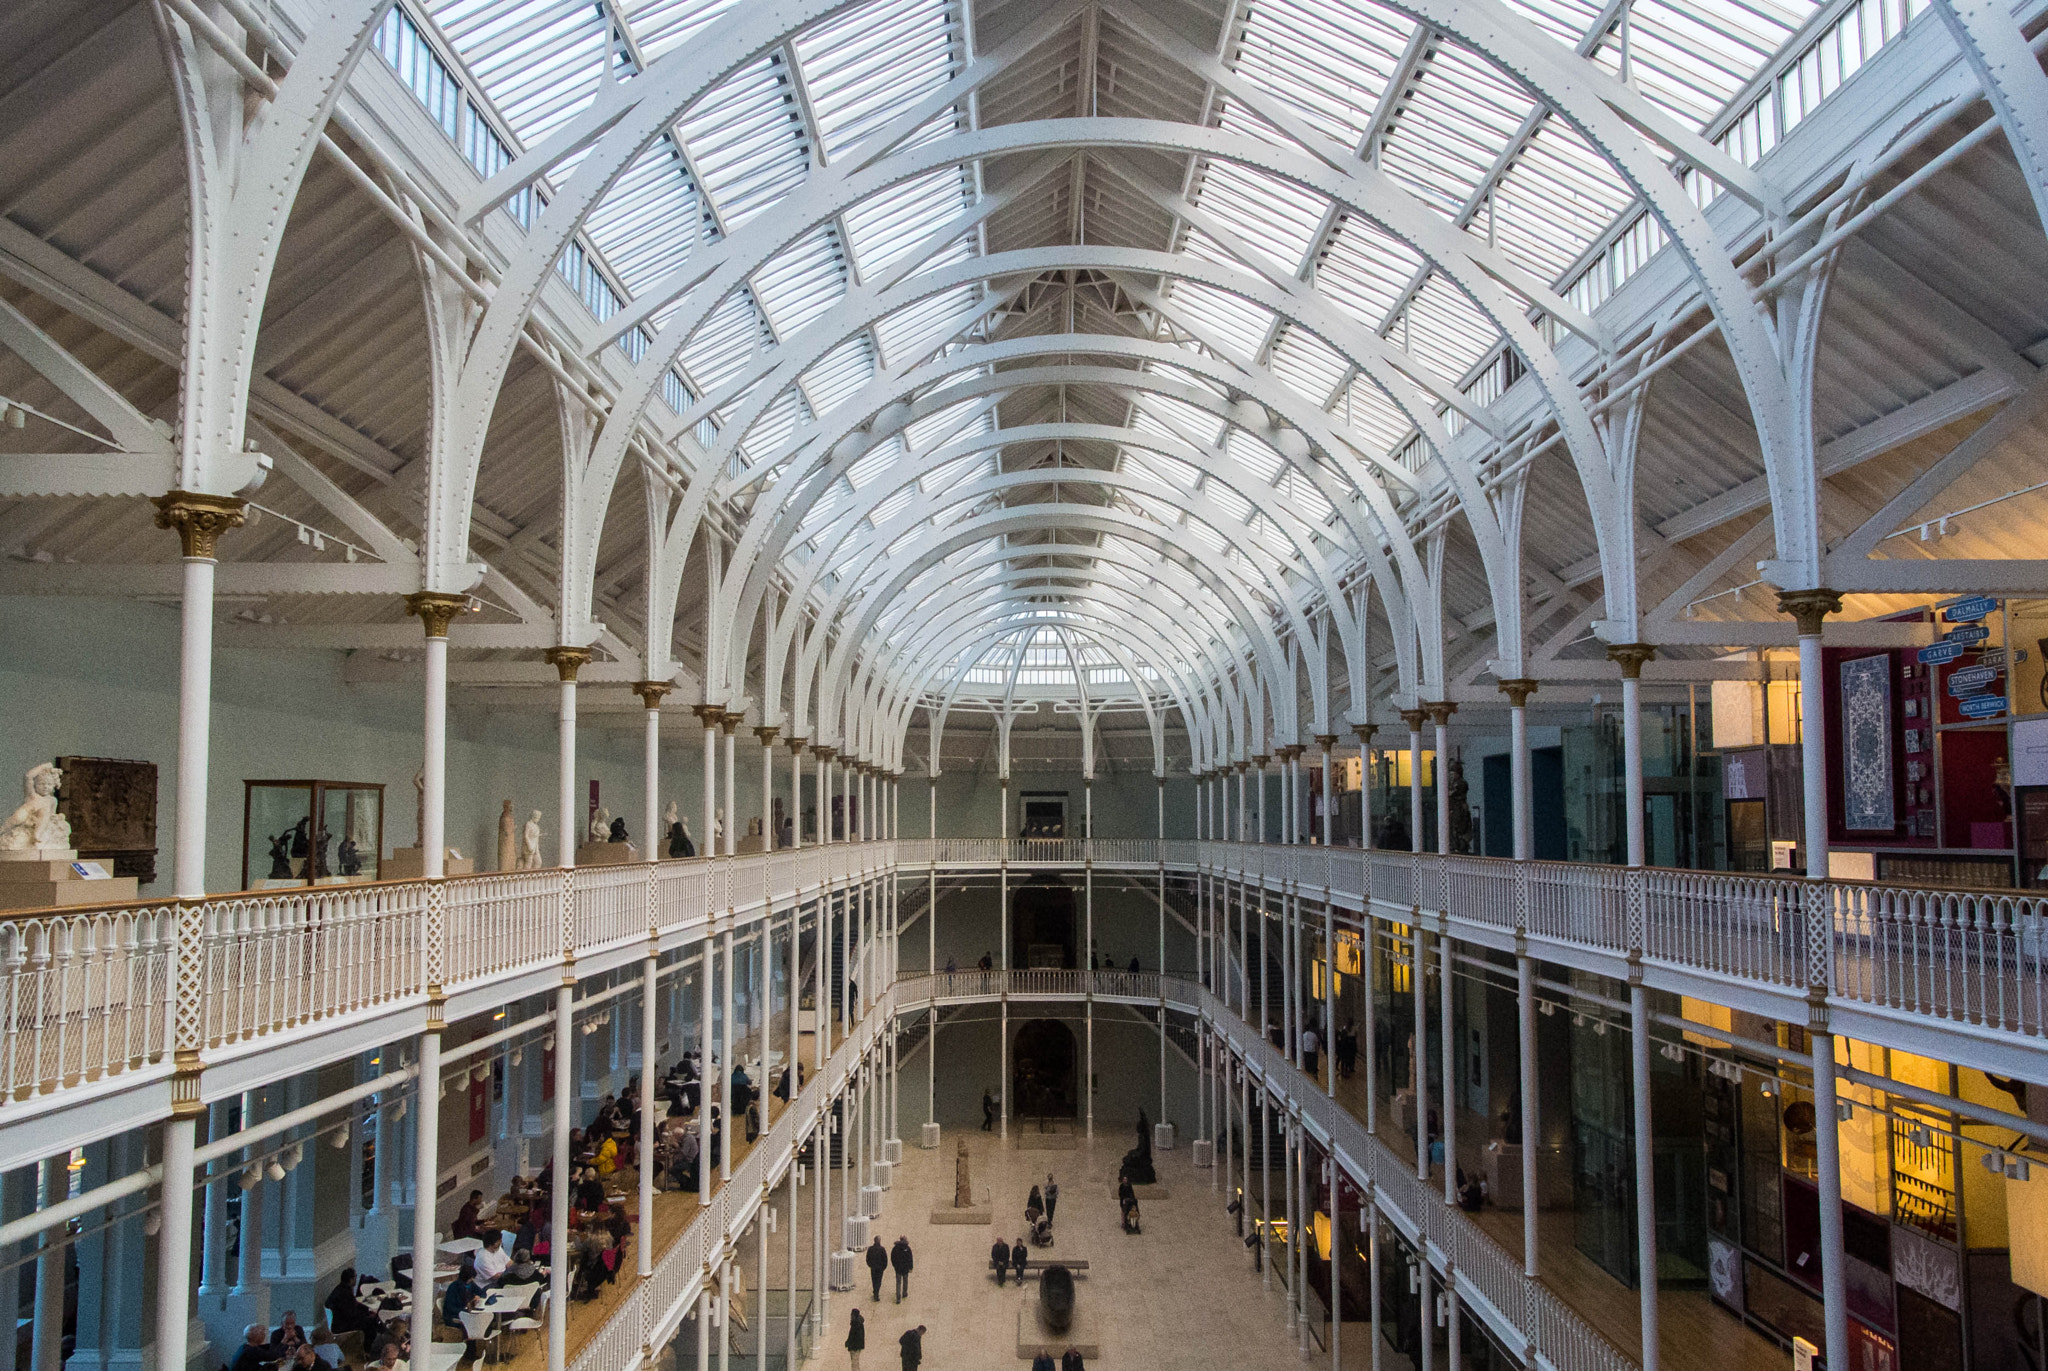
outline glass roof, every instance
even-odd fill
[[[801,513],[789,565],[827,557],[816,593],[830,594],[873,538],[903,556],[990,518],[1044,509],[1055,488],[1038,467],[1074,468],[1057,489],[1075,520],[1017,523],[946,551],[903,595],[992,593],[988,623],[1051,604],[1135,625],[1142,601],[1205,609],[1181,621],[1191,644],[1227,624],[1224,657],[1245,650],[1244,603],[1288,629],[1284,599],[1310,604],[1325,584],[1302,550],[1342,576],[1360,565],[1358,495],[1326,456],[1285,455],[1290,428],[1247,413],[1228,373],[1256,368],[1323,416],[1357,455],[1394,465],[1379,506],[1420,517],[1438,480],[1409,416],[1420,405],[1463,424],[1441,397],[1457,387],[1484,405],[1520,374],[1492,320],[1411,245],[1290,180],[1231,161],[1183,157],[1179,179],[1145,187],[1148,163],[1063,152],[1073,169],[1016,181],[1022,162],[940,164],[810,222],[777,213],[816,180],[849,176],[879,155],[970,133],[1001,81],[1006,121],[1086,114],[1076,82],[1092,87],[1095,111],[1205,124],[1273,144],[1291,141],[1266,112],[1338,143],[1472,243],[1590,310],[1663,244],[1630,186],[1579,134],[1508,74],[1441,33],[1369,0],[1245,0],[1220,48],[1230,76],[1204,104],[1120,75],[1117,50],[1170,66],[1120,9],[1085,14],[1004,47],[1016,59],[1002,78],[904,121],[967,69],[972,0],[868,0],[774,46],[695,104],[621,175],[583,226],[575,285],[599,323],[629,305],[644,322],[617,341],[635,361],[678,308],[704,316],[674,359],[662,396],[694,429],[719,478],[757,491],[867,424],[885,394],[911,403],[914,423],[879,430],[831,488]],[[1918,12],[1925,0],[1862,0],[1821,29],[1809,0],[1505,0],[1548,40],[1613,74],[1664,115],[1751,164]],[[463,117],[501,145],[481,171],[560,129],[612,82],[627,82],[744,7],[713,0],[399,0],[465,93]],[[1304,289],[1439,390],[1389,397],[1328,339],[1212,284],[1049,271],[990,282],[961,269],[992,249],[1090,242],[1089,204],[1118,243],[1156,219],[1157,238],[1139,243]],[[941,656],[938,677],[984,689],[1000,677],[1077,691],[1081,671],[1108,693],[1141,689],[1081,624],[1020,629]],[[1032,381],[993,391],[979,351],[1043,334],[1108,333],[1185,350],[1188,366],[1120,355],[1020,356],[1002,367],[1123,366],[1135,383]],[[675,270],[714,248],[752,264],[742,285],[717,302],[672,297]],[[1128,427],[1129,439],[998,443],[1002,429],[1067,421]],[[886,315],[844,318],[850,298],[894,288],[907,298]],[[997,564],[1073,573],[1004,591]],[[1192,557],[1236,579],[1243,600],[1230,604]],[[582,150],[553,165],[540,195],[567,178]],[[1155,665],[1186,654],[1154,634]],[[1029,27],[1032,15],[1011,4],[1000,28]],[[1705,202],[1718,188],[1687,171],[1691,193]],[[1183,195],[1193,217],[1157,210]],[[1213,54],[1215,33],[1185,38]]]

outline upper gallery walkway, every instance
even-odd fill
[[[1735,873],[1533,861],[1308,845],[1142,840],[903,839],[898,842],[898,868],[930,867],[949,874],[990,869],[1169,870],[1397,923],[1420,922],[1429,931],[1510,953],[1520,946],[1539,959],[1624,980],[1639,965],[1646,985],[1781,1020],[1805,1021],[1812,997],[1824,999],[1837,1033],[2003,1074],[2038,1077],[2048,1020],[2048,977],[2044,977],[2044,899],[2024,892],[1933,889],[1845,880],[1812,881],[1789,873]],[[1335,920],[1351,932],[1358,920]]]
[[[832,892],[916,871],[1101,870],[1212,880],[1233,900],[1247,890],[1327,906],[1332,929],[1359,932],[1365,915],[1621,979],[1638,966],[1646,985],[1779,1019],[1803,1022],[1814,999],[1824,1000],[1836,1032],[2005,1075],[2038,1078],[2048,1015],[2040,897],[1762,875],[1555,863],[1316,846],[1145,840],[897,839],[740,856],[257,892],[13,916],[0,923],[0,1008],[8,1031],[0,1055],[0,1155],[32,1157],[54,1141],[20,1125],[64,1109],[97,1111],[112,1129],[168,1112],[172,1049],[196,1049],[205,1065],[209,1099],[421,1030],[432,987],[443,991],[450,1022],[553,987],[569,958],[584,976],[684,946]],[[65,1131],[94,1126],[75,1114]]]
[[[595,976],[787,913],[805,903],[882,878],[895,861],[892,843],[839,843],[769,854],[523,871],[451,878],[292,888],[13,915],[0,922],[0,1159],[11,1167],[82,1136],[100,1136],[168,1115],[174,1052],[197,1051],[208,1101],[422,1032],[435,993],[448,1023],[495,1012],[510,1000],[555,990],[567,965],[580,977]]]

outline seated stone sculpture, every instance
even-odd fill
[[[1151,1153],[1150,1124],[1145,1111],[1141,1108],[1138,1119],[1138,1146],[1125,1154],[1119,1167],[1120,1175],[1128,1177],[1132,1184],[1155,1184],[1157,1179]]]

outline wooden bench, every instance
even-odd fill
[[[1054,1265],[1062,1265],[1072,1271],[1083,1272],[1088,1271],[1090,1263],[1086,1260],[1053,1258],[1047,1259],[1029,1258],[1025,1265],[1026,1274],[1041,1273],[1047,1268]],[[1014,1265],[1006,1265],[1003,1269],[1009,1275],[1015,1275]],[[991,1261],[990,1274],[995,1274],[995,1266]]]

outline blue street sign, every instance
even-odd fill
[[[1944,664],[1958,660],[1967,649],[1963,643],[1944,641],[1919,649],[1916,655],[1918,663],[1926,665]]]
[[[2006,712],[2006,700],[2002,694],[1985,694],[1965,697],[1958,704],[1958,709],[1965,717],[1974,719],[1994,717]]]
[[[1977,596],[1960,600],[1943,609],[1943,620],[1950,623],[1968,623],[1980,620],[1996,610],[1998,601],[1989,597]]]
[[[1973,645],[1985,641],[1989,635],[1989,629],[1981,624],[1966,624],[1950,630],[1943,635],[1944,641],[1966,645]]]
[[[1966,696],[1979,693],[1991,686],[2001,676],[1998,671],[1989,666],[1979,665],[1958,669],[1947,677],[1947,688],[1950,694],[1956,696]]]

